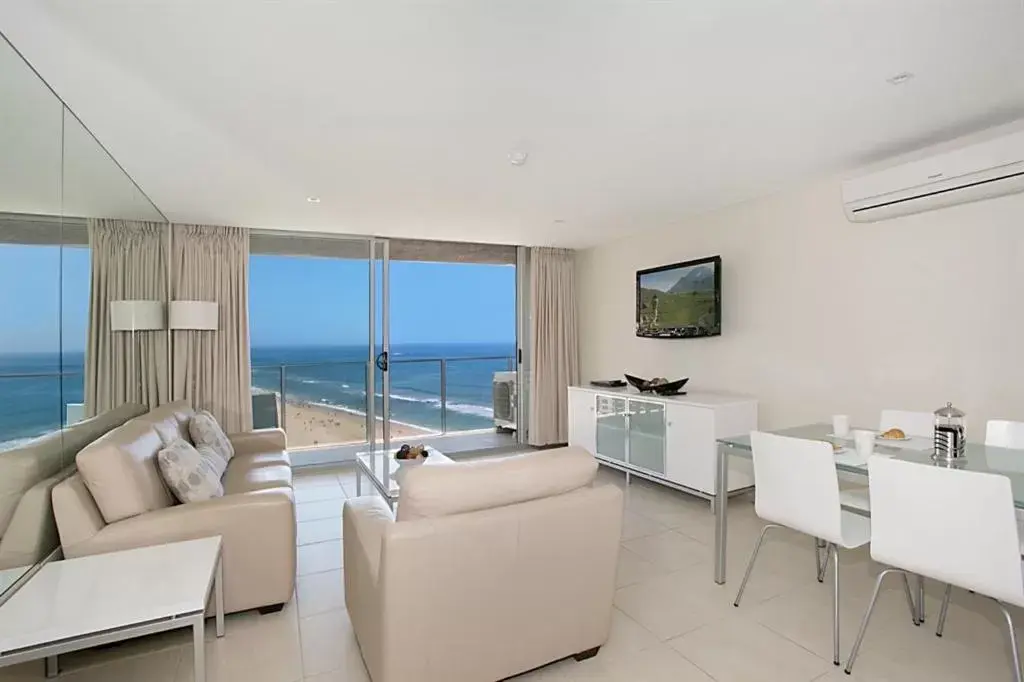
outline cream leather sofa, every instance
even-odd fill
[[[51,490],[73,472],[75,455],[84,447],[112,429],[121,425],[131,418],[145,413],[146,409],[141,405],[127,404],[116,409],[81,421],[33,440],[19,447],[0,453],[0,569],[31,566],[47,557],[60,543],[52,509]]]
[[[345,601],[360,649],[373,682],[494,682],[572,655],[580,659],[594,655],[609,635],[623,512],[623,494],[615,485],[592,486],[598,463],[586,450],[570,447],[507,458],[404,469],[400,475],[401,495],[396,519],[380,497],[363,497],[346,501],[343,513]]]
[[[236,451],[222,479],[225,496],[208,501],[179,505],[161,479],[156,457],[163,443],[179,436],[188,439],[188,422],[194,411],[186,402],[177,402],[160,407],[126,423],[81,450],[76,457],[78,472],[53,488],[53,505],[64,554],[69,558],[216,535],[222,536],[226,612],[233,612],[256,608],[266,611],[275,610],[292,598],[296,570],[296,527],[290,462],[283,430],[270,429],[229,436]]]

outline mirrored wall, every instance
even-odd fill
[[[0,597],[35,564],[53,554],[60,544],[49,492],[73,471],[75,454],[87,444],[143,409],[124,405],[139,397],[125,393],[108,400],[103,410],[96,410],[87,394],[87,353],[109,352],[102,345],[123,342],[125,352],[141,351],[145,343],[166,354],[166,331],[125,329],[124,337],[90,331],[90,303],[94,254],[90,248],[89,225],[98,220],[134,220],[166,225],[165,218],[104,148],[5,39],[0,39],[0,316]],[[163,304],[161,290],[150,297]]]

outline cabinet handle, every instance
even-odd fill
[[[667,422],[667,426],[671,427],[673,422],[669,421]]]

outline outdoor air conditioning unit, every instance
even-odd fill
[[[493,411],[495,427],[499,430],[517,430],[517,373],[512,371],[495,372],[493,379]]]
[[[873,222],[895,217],[1024,191],[1024,132],[1018,132],[949,151],[846,181],[841,185],[846,215],[851,222]]]

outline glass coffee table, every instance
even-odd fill
[[[401,469],[409,467],[427,466],[452,463],[452,460],[433,447],[425,446],[428,456],[421,462],[412,462],[404,463],[394,458],[397,448],[387,451],[378,451],[359,453],[356,457],[356,489],[357,495],[362,495],[362,479],[364,475],[386,501],[392,510],[399,496],[399,484],[396,477]]]

